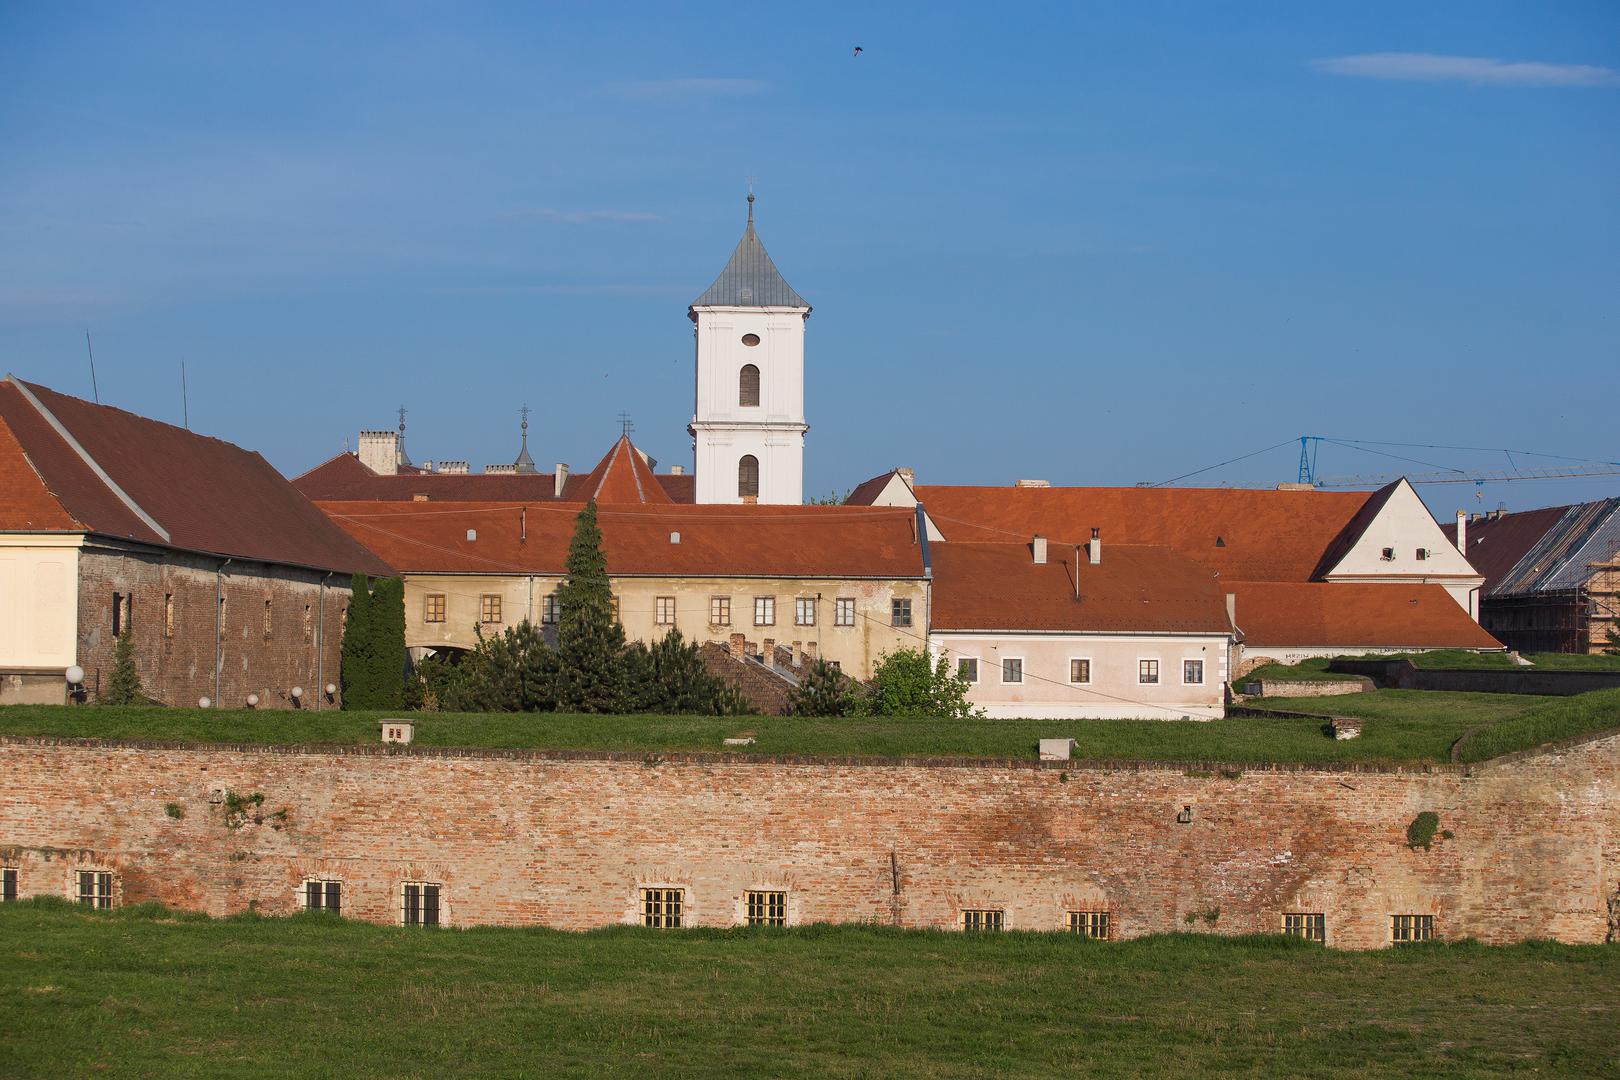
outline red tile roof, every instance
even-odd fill
[[[616,445],[590,473],[570,475],[565,481],[563,496],[556,497],[553,473],[505,474],[469,473],[458,474],[417,472],[399,475],[379,475],[360,462],[354,453],[342,453],[291,480],[309,499],[336,501],[372,500],[411,501],[424,497],[429,501],[524,503],[565,502],[583,505],[615,456]],[[662,498],[655,492],[645,500],[651,502],[694,503],[696,478],[692,475],[653,474],[637,453],[638,466],[630,466],[643,481],[651,475],[653,483],[645,486],[662,490]],[[617,496],[619,484],[615,478],[612,491]]]
[[[391,572],[384,562],[336,528],[257,453],[121,410],[80,400],[36,384],[0,381],[0,416],[44,484],[66,512],[87,531],[146,543],[263,562],[381,575]],[[26,397],[26,388],[107,476],[98,475]],[[155,530],[110,487],[109,479],[169,536]],[[24,527],[7,499],[0,511],[7,520],[0,528]]]
[[[1025,541],[1038,532],[1057,542],[1082,543],[1090,538],[1092,528],[1100,528],[1105,552],[1111,544],[1145,544],[1172,548],[1227,578],[1246,580],[1311,581],[1324,557],[1354,525],[1366,504],[1381,493],[1177,488],[1024,488],[920,485],[915,493],[948,541]]]
[[[632,503],[669,504],[673,501],[659,485],[651,469],[627,436],[622,436],[583,481],[572,491],[565,489],[565,495],[581,501],[595,500],[600,503],[628,504]]]
[[[1477,624],[1440,584],[1369,583],[1228,582],[1223,586],[1236,594],[1236,621],[1249,651],[1275,646],[1499,649],[1503,646]]]
[[[625,504],[598,506],[609,572],[618,575],[746,577],[923,578],[922,550],[916,539],[914,511],[904,508]],[[401,571],[415,573],[562,574],[579,507],[542,503],[528,506],[480,502],[428,504],[372,501],[318,502],[334,521]]]
[[[52,493],[30,461],[0,408],[0,491],[5,495],[0,501],[0,530],[84,532],[84,526],[72,516]],[[0,384],[0,398],[16,392],[9,385]]]
[[[1223,594],[1210,571],[1187,558],[1163,547],[1117,544],[1104,546],[1101,562],[1092,566],[1082,550],[1078,569],[1080,600],[1075,597],[1076,550],[1071,546],[1048,544],[1048,563],[1035,565],[1030,544],[951,542],[930,545],[935,576],[930,619],[935,630],[1226,633],[1229,628]]]
[[[897,470],[890,470],[864,481],[853,489],[845,499],[845,505],[858,506],[871,505],[887,486]]]
[[[1562,519],[1569,506],[1557,506],[1513,513],[1469,522],[1466,527],[1468,561],[1485,577],[1484,594],[1488,596],[1496,586],[1545,535]],[[1456,526],[1453,520],[1442,528],[1454,545],[1456,538]]]

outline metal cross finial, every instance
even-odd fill
[[[628,413],[622,411],[619,415],[619,419],[621,426],[622,435],[627,437],[634,431],[634,426]]]
[[[405,420],[407,412],[406,408],[403,405],[398,408],[399,422],[399,430],[402,434],[405,430],[406,425]]]
[[[755,176],[747,176],[748,190],[747,196],[748,210],[748,220],[751,224],[753,220],[753,205],[755,201],[755,197],[753,189],[756,178]]]
[[[523,431],[526,432],[528,425],[528,417],[531,410],[526,404],[520,408],[522,420],[521,425]]]

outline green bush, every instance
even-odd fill
[[[818,659],[812,662],[805,676],[790,696],[790,712],[796,716],[833,717],[846,715],[854,705],[855,688],[853,682],[830,663]]]
[[[135,660],[131,628],[126,625],[116,640],[113,669],[107,688],[98,697],[99,704],[116,706],[137,704],[145,701]]]
[[[1408,847],[1414,850],[1420,847],[1426,850],[1430,849],[1439,827],[1439,816],[1433,811],[1423,811],[1417,815],[1409,825],[1406,834]]]
[[[950,670],[948,658],[941,656],[933,663],[923,650],[899,649],[880,656],[871,679],[863,690],[853,698],[849,714],[854,715],[877,716],[921,716],[951,719],[965,719],[983,715],[965,700],[971,684]]]

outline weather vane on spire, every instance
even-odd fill
[[[623,436],[627,438],[634,430],[634,425],[628,413],[622,411],[619,415],[619,420],[621,424],[621,431]]]
[[[521,427],[526,436],[528,426],[528,417],[531,410],[526,404],[520,408],[521,418]]]
[[[402,435],[406,428],[406,424],[405,420],[407,412],[406,408],[402,405],[398,410],[399,421],[398,430]]]
[[[751,224],[753,220],[753,205],[755,201],[754,186],[756,179],[753,175],[747,177],[748,190],[747,194],[748,212],[748,220]]]

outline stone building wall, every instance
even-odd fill
[[[321,589],[326,572],[234,560],[218,578],[225,603],[219,653],[221,666],[218,693],[214,681],[216,574],[222,560],[182,552],[88,542],[79,555],[77,662],[86,669],[86,696],[92,701],[111,675],[114,655],[113,616],[115,594],[122,599],[132,628],[136,660],[145,694],[169,705],[192,705],[205,695],[222,707],[242,708],[249,693],[259,694],[261,708],[291,708],[290,689],[302,686],[304,707],[338,707],[321,692],[325,683],[338,684],[341,639],[350,593],[350,577],[333,573]]]
[[[398,923],[402,882],[440,883],[448,924],[540,924],[575,929],[636,921],[641,887],[683,888],[686,925],[725,926],[741,922],[747,889],[785,889],[790,923],[871,921],[913,927],[958,927],[963,909],[1002,909],[1007,929],[1062,930],[1069,911],[1109,911],[1115,937],[1188,930],[1226,934],[1277,931],[1286,912],[1324,913],[1328,944],[1361,949],[1388,944],[1392,914],[1433,914],[1440,938],[1605,940],[1608,904],[1620,891],[1620,733],[1481,766],[1227,768],[1217,766],[728,757],[724,755],[146,745],[13,737],[0,739],[0,865],[18,868],[21,894],[69,894],[78,869],[113,871],[119,903],[153,900],[221,915],[251,908],[272,915],[296,910],[305,879],[341,881],[346,915]],[[1407,847],[1406,826],[1423,810],[1438,813],[1441,832],[1430,851]],[[227,824],[227,794],[264,797],[246,823]]]

